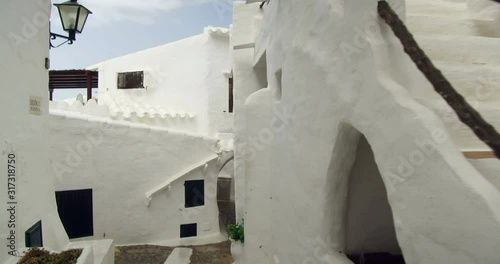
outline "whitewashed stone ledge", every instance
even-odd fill
[[[174,250],[167,259],[165,263],[166,264],[189,264],[190,262],[190,258],[193,252],[194,251],[190,248],[175,248]]]
[[[166,181],[153,189],[145,193],[146,201],[145,205],[148,207],[150,206],[150,203],[154,195],[166,189],[168,190],[169,189],[171,184],[176,181],[182,178],[186,175],[199,168],[203,166],[205,170],[208,165],[208,163],[214,160],[219,158],[219,155],[215,154],[199,162],[192,165],[185,169],[181,172],[171,177]]]
[[[227,37],[229,37],[230,33],[230,29],[225,28],[215,27],[209,26],[204,29],[204,32],[207,33],[212,36]]]
[[[202,138],[204,140],[213,142],[215,146],[220,140],[213,137],[209,137],[197,134],[169,129],[163,127],[157,126],[151,126],[140,123],[134,123],[129,121],[121,120],[115,120],[108,118],[99,117],[68,111],[62,110],[50,109],[50,116],[58,118],[67,118],[80,120],[89,122],[98,123],[105,123],[109,125],[123,126],[128,127],[132,129],[148,129],[154,131],[162,131],[174,135],[186,136],[198,138]]]

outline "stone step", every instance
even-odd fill
[[[437,0],[440,1],[448,2],[457,3],[466,4],[467,2],[467,0]]]
[[[407,15],[430,15],[448,17],[467,17],[467,5],[464,3],[451,2],[439,1],[423,1],[413,0],[411,1],[407,1],[406,9],[407,11]]]
[[[453,17],[434,16],[426,15],[409,15],[407,17],[406,24],[412,33],[416,35],[443,35],[444,32],[448,35],[465,36],[474,36],[496,38],[500,38],[500,31],[490,26],[491,21],[481,21],[469,19]]]
[[[459,64],[440,61],[433,61],[434,65],[445,75],[458,92],[464,96],[468,101],[479,102],[500,102],[500,66],[494,67],[487,65]],[[437,99],[442,97],[430,88],[428,89],[421,89],[425,91],[422,95],[423,97],[431,99]]]
[[[193,249],[189,248],[175,248],[171,254],[169,256],[164,264],[189,264],[190,262],[190,258],[193,252]]]
[[[481,141],[477,137],[468,126],[464,125],[458,118],[456,114],[444,100],[433,100],[421,98],[415,98],[418,102],[432,110],[443,122],[445,126],[446,126],[451,137],[458,147],[463,151],[483,150],[487,150],[490,148]],[[483,118],[499,131],[500,127],[500,110],[498,107],[498,103],[480,103],[478,104],[472,103],[473,107],[481,114]]]
[[[493,56],[493,54],[497,54],[500,46],[500,39],[496,38],[492,38],[469,36],[442,36],[416,35],[415,37],[417,41],[422,48],[432,60],[436,60],[466,64],[476,64],[480,65],[485,64],[500,64],[500,56]]]

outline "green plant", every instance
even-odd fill
[[[242,243],[244,243],[244,225],[242,220],[241,224],[232,224],[228,225],[228,230],[230,238],[235,241],[239,241]]]
[[[59,253],[51,253],[44,249],[36,248],[32,248],[27,251],[22,259],[17,264],[39,264],[43,263],[58,264],[76,264],[78,259],[82,252],[82,249],[74,249],[66,251]]]

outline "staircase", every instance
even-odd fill
[[[497,114],[494,110],[500,101],[500,57],[491,55],[497,53],[500,46],[500,27],[492,31],[490,25],[495,22],[493,17],[489,15],[482,16],[470,7],[466,0],[433,0],[407,0],[407,19],[406,24],[423,50],[448,79],[459,93],[489,121],[499,130],[500,124],[498,120],[487,118]],[[457,119],[445,121],[457,145],[465,152],[470,151],[489,151],[488,147],[477,139],[474,134],[462,125]],[[448,107],[441,96],[428,87],[423,93],[415,96],[417,100],[435,111],[442,119],[446,119],[443,113]],[[491,8],[498,8],[500,15],[500,5],[492,3]]]

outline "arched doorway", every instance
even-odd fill
[[[217,201],[219,212],[219,224],[221,233],[227,236],[227,225],[236,223],[235,214],[235,197],[234,174],[234,158],[230,158],[222,166],[218,175],[217,186]]]
[[[357,146],[355,159],[349,176],[347,188],[347,199],[345,227],[345,252],[355,264],[403,264],[404,262],[401,251],[396,236],[393,217],[387,196],[387,191],[376,163],[373,152],[370,145],[365,137],[361,135]]]
[[[392,212],[388,199],[386,188],[376,163],[374,154],[368,141],[363,134],[348,123],[340,123],[338,133],[332,154],[327,175],[326,189],[325,226],[326,235],[331,238],[331,246],[332,254],[339,252],[343,253],[355,264],[405,264],[402,255],[397,239]]]

